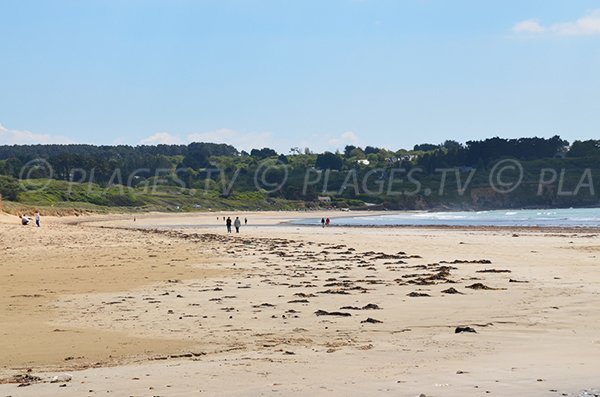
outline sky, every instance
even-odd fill
[[[384,147],[394,150],[452,139],[462,142],[489,137],[552,136],[557,134],[567,140],[600,138],[600,1],[582,0],[237,0],[0,0],[0,144],[59,143],[121,144],[187,143],[194,141],[228,143],[245,150],[267,146],[288,154],[291,147],[308,147],[315,151],[342,149],[347,144]]]

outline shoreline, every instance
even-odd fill
[[[564,232],[583,233],[600,233],[600,226],[596,227],[572,226],[561,227],[551,226],[499,226],[491,225],[487,226],[469,225],[341,225],[331,224],[326,227],[335,228],[370,229],[404,229],[409,230],[413,229],[418,230],[437,230],[441,231],[448,230],[473,231],[514,231],[527,232],[550,233]],[[287,223],[291,226],[322,227],[319,225],[300,225],[292,223]]]
[[[175,214],[159,212],[155,212],[132,214],[91,215],[60,217],[52,217],[69,225],[90,224],[99,222],[106,223],[107,221],[126,222],[134,217],[141,219],[172,219],[209,218],[235,215],[264,219],[263,223],[257,224],[253,222],[247,226],[260,227],[279,225],[289,227],[321,227],[321,224],[295,223],[304,219],[311,218],[330,217],[333,221],[337,219],[358,217],[354,214],[350,215],[346,211],[341,215],[332,215],[332,211],[322,210],[314,211],[235,211],[179,213]],[[584,233],[600,233],[600,226],[583,226],[571,225],[567,226],[539,225],[481,225],[419,224],[363,225],[357,224],[351,225],[345,224],[341,225],[333,222],[327,227],[332,228],[367,229],[415,229],[438,230],[493,231],[546,232],[554,233],[561,232]],[[223,223],[195,223],[191,224],[179,223],[173,223],[160,226],[175,228],[221,228]],[[368,216],[390,215],[389,211],[375,211]],[[394,213],[419,212],[425,211],[399,211]]]
[[[280,225],[294,226],[298,227],[303,226],[321,226],[317,224],[310,224],[294,223],[307,218],[329,217],[333,220],[338,219],[355,218],[413,213],[433,213],[458,212],[473,213],[495,211],[545,210],[594,209],[599,207],[577,207],[561,208],[549,207],[547,208],[495,209],[483,210],[390,210],[356,210],[346,211],[339,209],[325,209],[282,211],[250,211],[246,210],[216,211],[212,212],[202,211],[180,212],[131,212],[126,213],[118,212],[106,214],[94,213],[43,216],[44,219],[53,219],[65,221],[66,224],[74,225],[114,220],[118,221],[130,219],[134,217],[145,218],[151,217],[160,219],[169,218],[175,219],[196,217],[227,216],[233,214],[237,214],[241,216],[250,215],[258,217],[275,218],[283,217],[288,219],[279,221]],[[442,219],[439,224],[366,224],[340,225],[333,222],[328,227],[361,228],[391,228],[445,230],[513,230],[518,231],[585,232],[596,233],[600,232],[600,226],[576,225],[561,226],[555,225],[497,225],[491,224],[469,225],[444,224]],[[199,224],[193,226],[202,227],[220,227],[219,223]],[[4,218],[17,217],[12,213],[0,213]],[[169,227],[192,227],[189,225],[173,224]],[[270,222],[262,226],[272,226]]]

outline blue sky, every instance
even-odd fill
[[[241,149],[268,146],[284,152],[295,146],[317,150],[342,148],[347,144],[408,148],[417,143],[478,139],[497,135],[507,137],[560,135],[567,140],[600,138],[600,1],[575,0],[489,0],[351,0],[291,1],[85,0],[0,0],[0,144],[63,142],[103,144],[180,143],[198,140],[232,143]]]

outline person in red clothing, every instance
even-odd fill
[[[326,226],[329,226],[330,224],[330,219],[328,218],[327,217],[325,222]]]

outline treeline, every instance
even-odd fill
[[[62,145],[9,145],[0,146],[0,174],[16,177],[23,173],[23,167],[33,160],[40,159],[47,161],[55,172],[54,178],[68,180],[72,169],[95,169],[97,182],[108,182],[114,169],[118,168],[125,174],[144,168],[148,170],[140,176],[154,175],[156,170],[170,167],[198,169],[210,167],[212,157],[249,157],[260,160],[272,157],[276,157],[284,163],[289,156],[312,156],[310,150],[291,149],[289,154],[280,154],[271,148],[254,149],[249,153],[241,151],[230,145],[209,143],[192,143],[188,145],[99,146],[78,144]],[[508,157],[523,160],[529,160],[558,157],[600,157],[600,140],[575,141],[570,147],[568,142],[557,136],[548,139],[535,137],[531,138],[507,139],[497,137],[478,141],[469,141],[464,144],[451,140],[438,145],[432,144],[416,144],[412,150],[401,149],[393,151],[383,148],[368,146],[362,148],[351,145],[346,146],[342,153],[327,152],[314,155],[314,164],[306,164],[322,169],[335,169],[354,168],[356,162],[365,164],[369,162],[378,163],[382,160],[389,162],[403,162],[421,166],[432,172],[435,168],[460,166],[483,167],[496,159]],[[39,177],[50,176],[33,174],[29,177]]]
[[[0,175],[9,175],[16,178],[49,178],[65,180],[69,180],[73,178],[75,170],[94,171],[94,180],[101,184],[109,182],[114,175],[114,170],[119,169],[122,175],[128,175],[136,171],[139,178],[146,178],[156,174],[157,169],[169,169],[175,166],[197,168],[209,166],[209,158],[217,156],[240,156],[238,150],[231,145],[207,143],[192,143],[188,145],[159,145],[155,146],[143,145],[134,147],[125,145],[111,146],[101,146],[74,144],[70,145],[24,145],[0,146]],[[39,161],[41,158],[49,167]]]
[[[504,158],[512,158],[525,161],[540,159],[572,157],[600,157],[600,140],[575,141],[570,147],[568,141],[561,139],[559,135],[548,139],[535,137],[531,138],[505,139],[497,137],[478,141],[468,141],[464,144],[452,140],[448,140],[441,144],[419,144],[414,146],[412,151],[401,149],[394,152],[385,149],[368,146],[364,149],[354,146],[346,146],[343,153],[324,153],[317,156],[315,165],[320,168],[329,168],[342,170],[345,165],[344,159],[363,160],[378,163],[382,156],[389,161],[397,163],[402,163],[407,166],[420,166],[429,172],[434,172],[436,168],[453,167],[460,167],[485,168],[493,161]]]
[[[214,197],[229,198],[242,193],[257,191],[257,181],[261,182],[260,195],[247,197],[270,197],[284,200],[315,201],[324,193],[348,203],[370,202],[384,205],[389,208],[410,208],[422,205],[448,205],[463,197],[415,194],[390,197],[389,188],[379,189],[383,183],[394,183],[394,169],[412,170],[419,168],[420,184],[436,193],[441,182],[439,169],[456,168],[464,172],[477,169],[472,186],[479,188],[488,180],[485,170],[490,169],[495,161],[506,158],[517,159],[525,163],[525,182],[539,178],[539,167],[550,167],[558,171],[566,167],[573,171],[570,179],[577,181],[582,170],[588,168],[600,168],[600,140],[575,141],[571,144],[557,136],[550,138],[525,138],[513,139],[493,138],[462,143],[450,139],[440,144],[419,144],[410,149],[392,150],[370,146],[362,147],[347,145],[342,152],[313,153],[308,149],[293,148],[287,153],[280,153],[270,148],[254,149],[249,152],[241,151],[228,144],[194,143],[187,145],[126,146],[62,145],[24,145],[0,146],[0,194],[7,200],[33,199],[33,194],[21,195],[22,189],[19,179],[41,180],[46,179],[69,182],[89,182],[101,187],[120,185],[141,189],[150,184],[211,191]],[[525,192],[515,203],[535,203],[532,192]],[[346,189],[351,177],[361,181],[361,192],[354,187]],[[94,202],[114,201],[114,193],[110,199],[95,197]],[[142,198],[132,196],[128,203],[142,203]],[[69,195],[61,194],[59,200],[76,200]],[[325,177],[314,174],[325,170],[332,171]],[[306,183],[316,177],[321,178],[319,183]],[[80,196],[77,200],[92,201],[88,196]],[[284,178],[287,183],[272,190]],[[269,167],[267,174],[261,170],[265,163]],[[595,197],[587,197],[585,203],[589,204]],[[575,201],[564,205],[578,205]]]
[[[418,163],[431,171],[436,168],[445,167],[465,166],[481,168],[485,168],[490,162],[502,158],[512,158],[520,160],[531,160],[566,156],[569,152],[569,142],[556,135],[549,139],[535,137],[531,138],[505,139],[497,137],[478,141],[468,141],[463,145],[455,141],[447,141],[442,145],[435,147],[431,145],[418,145],[414,148],[426,147],[430,149],[419,159]]]

